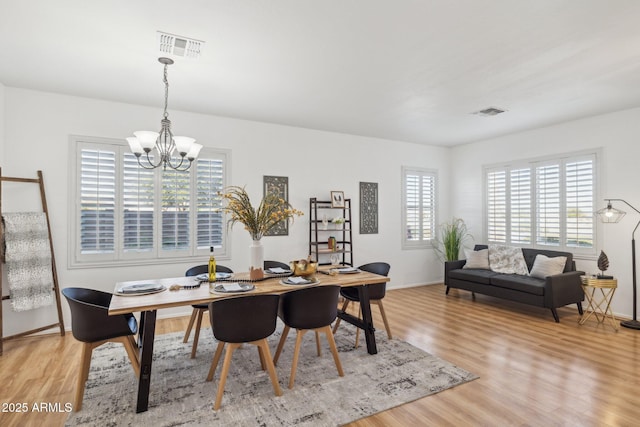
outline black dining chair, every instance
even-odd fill
[[[264,260],[264,270],[266,271],[267,269],[274,268],[281,268],[285,270],[290,270],[290,266],[288,264],[277,261]]]
[[[389,339],[392,339],[392,335],[388,321],[383,307],[382,300],[385,296],[386,292],[386,283],[368,285],[369,299],[371,304],[376,304],[379,308],[384,325]],[[390,265],[384,262],[375,262],[362,265],[357,269],[384,276],[388,276]],[[345,287],[340,289],[340,294],[345,300],[341,310],[345,311],[351,302],[359,302],[358,287]],[[355,347],[358,347],[359,341],[360,328],[356,328],[356,334]],[[334,335],[340,324],[341,319],[338,317],[333,329]],[[361,314],[361,309],[358,310]]]
[[[75,338],[83,343],[80,368],[80,372],[78,376],[74,404],[74,411],[79,411],[82,407],[85,385],[88,378],[93,349],[107,342],[119,342],[123,344],[137,378],[140,373],[140,364],[137,345],[133,336],[137,331],[137,322],[133,314],[114,315],[110,317],[108,310],[113,294],[91,289],[71,287],[62,289],[62,293],[68,301],[72,319],[72,333]]]
[[[203,315],[209,309],[208,304],[195,304],[197,305],[192,305],[193,311],[187,327],[183,341],[183,343],[187,343],[195,322],[196,325],[194,333],[194,340],[192,345],[191,358],[195,358],[198,344]],[[186,271],[185,276],[199,276],[197,275],[208,273],[208,265],[205,264],[192,267]],[[234,273],[230,268],[220,265],[216,265],[216,272],[227,273]]]
[[[210,319],[214,337],[218,342],[208,375],[206,380],[211,382],[223,351],[226,346],[226,350],[213,410],[217,410],[220,408],[227,376],[229,371],[233,352],[244,343],[252,344],[257,346],[259,353],[262,369],[266,368],[269,374],[276,397],[282,395],[267,339],[275,331],[279,299],[278,295],[265,294],[222,299],[214,301],[209,304]]]
[[[340,287],[335,285],[317,286],[295,290],[281,295],[278,315],[285,324],[274,358],[274,366],[277,362],[290,329],[294,328],[297,332],[290,377],[288,388],[293,388],[301,345],[304,334],[311,329],[316,333],[317,348],[319,356],[320,348],[318,338],[318,332],[324,332],[327,338],[339,376],[344,376],[343,371],[330,325],[337,318],[337,306]]]

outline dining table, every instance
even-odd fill
[[[369,298],[368,285],[389,282],[388,277],[354,269],[338,269],[327,267],[319,267],[314,284],[296,285],[286,284],[285,277],[279,274],[268,275],[261,281],[250,280],[248,272],[236,273],[231,277],[218,283],[234,283],[243,284],[250,283],[254,286],[252,290],[244,292],[210,292],[209,282],[199,282],[197,277],[187,276],[118,282],[108,310],[109,315],[115,315],[140,312],[140,316],[137,341],[139,350],[140,369],[136,408],[137,413],[148,411],[151,379],[152,363],[157,311],[161,309],[207,303],[223,298],[236,297],[244,297],[259,294],[282,294],[306,286],[338,285],[342,287],[357,286],[360,303],[362,319],[339,309],[337,317],[363,330],[369,354],[376,354],[377,350]],[[149,293],[123,294],[119,291],[137,286],[142,288],[155,286],[167,288],[159,292]]]

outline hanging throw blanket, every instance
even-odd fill
[[[48,234],[48,228],[45,213],[28,212],[24,213],[3,213],[3,218],[5,229],[5,257],[7,268],[7,278],[9,285],[11,305],[14,311],[25,311],[53,304],[53,277],[51,249]]]

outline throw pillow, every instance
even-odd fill
[[[563,256],[554,257],[550,258],[542,254],[538,254],[535,259],[530,274],[533,277],[544,279],[545,277],[560,274],[564,271],[565,266],[567,258]]]
[[[495,272],[510,274],[528,275],[529,273],[527,265],[522,252],[521,248],[502,245],[488,245],[490,269]]]
[[[462,269],[483,269],[488,270],[490,269],[489,262],[489,253],[487,248],[482,250],[474,251],[465,251],[466,257],[466,262]]]

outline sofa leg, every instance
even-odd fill
[[[580,315],[581,315],[585,314],[583,312],[583,308],[581,303],[579,301],[577,304],[578,310]]]
[[[450,289],[449,286],[446,286],[445,294],[448,295]]]
[[[552,313],[556,323],[559,323],[559,318],[558,314],[556,310],[556,308],[551,308]]]

